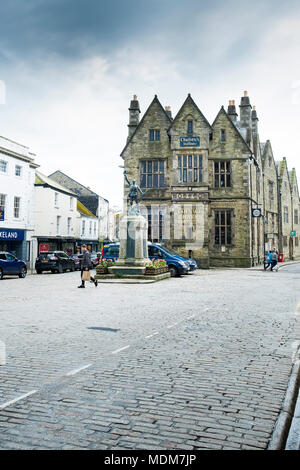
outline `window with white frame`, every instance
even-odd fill
[[[94,236],[96,236],[96,222],[94,222]]]
[[[83,218],[82,223],[82,235],[85,235],[85,221]]]
[[[5,194],[0,194],[0,210],[4,211],[5,210],[6,196]]]
[[[70,210],[73,210],[74,206],[74,198],[72,197],[70,197]]]
[[[90,221],[89,224],[89,235],[92,235],[92,221]]]
[[[56,221],[56,234],[59,235],[60,233],[60,224],[61,216],[57,216]]]
[[[14,218],[20,218],[20,197],[15,196],[14,199]]]
[[[54,203],[55,207],[58,207],[59,194],[56,192],[55,191],[54,198]]]
[[[7,165],[8,167],[7,161],[1,159],[0,162],[0,171],[4,173],[7,173]]]
[[[15,165],[15,176],[21,177],[22,171],[22,167],[19,165]]]
[[[71,229],[71,219],[72,221],[71,217],[68,217],[67,222],[67,234],[70,235]]]

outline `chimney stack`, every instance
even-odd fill
[[[171,107],[170,106],[166,106],[165,109],[165,111],[169,118],[172,119]]]
[[[236,111],[235,101],[233,100],[229,100],[228,110],[227,112],[229,116],[233,123],[237,121],[237,117],[238,115]]]
[[[137,95],[134,95],[132,100],[131,101],[129,109],[129,118],[128,131],[128,135],[127,142],[131,137],[136,129],[139,123],[139,119],[140,109],[139,103],[137,99]]]
[[[242,127],[251,128],[252,126],[251,118],[251,114],[252,106],[251,106],[249,97],[247,91],[244,91],[244,95],[241,99],[240,110],[240,119],[241,125]]]
[[[252,131],[254,135],[257,135],[258,133],[258,120],[256,108],[257,107],[253,106],[252,113],[251,112],[252,127]]]

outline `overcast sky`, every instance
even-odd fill
[[[222,105],[227,108],[228,100],[235,99],[238,106],[244,90],[248,91],[252,105],[256,105],[259,121],[259,132],[262,143],[270,138],[276,161],[286,156],[290,170],[295,167],[300,178],[300,153],[298,145],[300,126],[300,0],[251,0],[26,0],[0,0],[0,135],[28,146],[34,152],[41,171],[47,175],[59,169],[106,198],[114,205],[122,206],[122,160],[119,156],[126,142],[129,104],[133,94],[137,94],[143,115],[156,93],[163,106],[170,106],[174,117],[189,92],[211,124]]]

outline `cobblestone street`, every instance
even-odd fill
[[[289,268],[283,268],[276,273],[247,269],[198,271],[194,274],[178,278],[172,278],[153,284],[130,285],[126,284],[99,284],[96,289],[92,284],[78,290],[79,273],[30,275],[23,279],[3,279],[0,284],[0,339],[6,344],[6,365],[0,366],[0,449],[161,449],[208,450],[241,449],[263,450],[268,448],[285,396],[300,337],[299,316],[296,309],[300,299],[299,286],[300,272]]]

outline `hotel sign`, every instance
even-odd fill
[[[4,220],[5,216],[4,210],[0,210],[0,221],[4,221],[5,219]]]
[[[199,136],[195,137],[191,136],[187,136],[185,137],[180,137],[180,147],[199,147],[200,145],[200,138]]]

